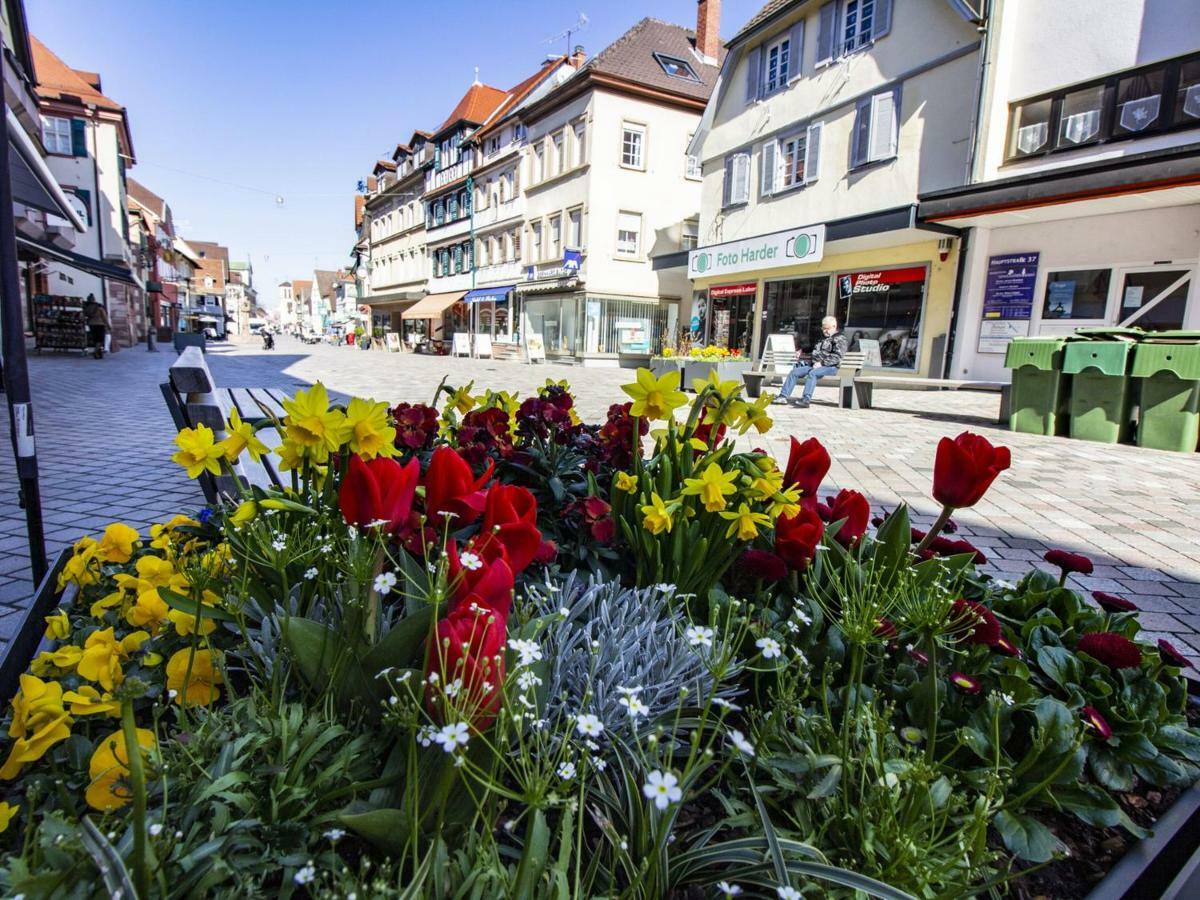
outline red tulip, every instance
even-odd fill
[[[475,478],[469,464],[454,450],[448,447],[439,447],[432,455],[428,469],[425,474],[425,506],[427,518],[433,527],[440,530],[443,526],[443,514],[453,514],[452,529],[476,521],[483,511],[485,503],[485,492],[482,487],[491,479],[494,463],[489,459],[487,468],[481,476]]]
[[[451,597],[450,606],[452,610],[473,605],[490,609],[507,620],[511,608],[514,585],[514,573],[507,560],[504,546],[498,542],[491,543],[487,553],[476,545],[467,546],[460,551],[455,541],[449,541],[446,548],[448,565],[447,576]]]
[[[790,453],[784,473],[784,487],[796,486],[800,489],[802,501],[807,505],[816,503],[818,490],[831,465],[831,459],[827,451],[817,438],[810,438],[802,443],[792,436]]]
[[[815,556],[816,549],[822,538],[825,526],[816,512],[810,508],[802,506],[796,515],[791,517],[781,516],[777,519],[775,527],[775,551],[792,569],[803,570]]]
[[[1051,549],[1044,554],[1045,561],[1059,568],[1063,574],[1074,573],[1088,575],[1094,571],[1093,563],[1088,557],[1060,549]]]
[[[1076,645],[1076,651],[1084,652],[1106,666],[1113,669],[1134,668],[1141,664],[1141,651],[1134,642],[1117,633],[1101,632],[1081,635]]]
[[[933,481],[933,497],[944,506],[955,509],[973,506],[981,499],[999,473],[1011,467],[1011,456],[1008,448],[994,446],[984,437],[965,431],[954,439],[942,438],[937,448]]]
[[[505,674],[505,647],[507,635],[507,618],[488,608],[459,605],[437,624],[436,645],[428,648],[427,701],[434,714],[447,709],[454,710],[439,717],[444,721],[466,718],[475,729],[484,729],[491,724],[499,707]],[[432,674],[437,676],[430,684]]]
[[[843,490],[830,502],[829,522],[845,521],[835,537],[843,545],[849,547],[858,541],[866,531],[870,515],[869,503],[864,495],[854,490]]]
[[[388,533],[394,535],[407,530],[415,492],[420,473],[419,464],[415,459],[402,466],[393,459],[381,457],[365,461],[355,453],[349,457],[349,467],[339,489],[339,505],[347,524],[362,528],[374,523],[380,523]]]
[[[537,527],[537,503],[531,492],[523,487],[493,483],[487,491],[478,545],[486,552],[491,541],[497,541],[504,545],[508,559],[514,574],[520,574],[534,558],[541,544],[541,533]]]
[[[875,630],[875,636],[884,638],[890,640],[895,638],[898,632],[895,623],[887,618],[881,618],[877,620]]]
[[[1094,707],[1090,706],[1084,706],[1081,711],[1087,725],[1091,727],[1102,741],[1107,741],[1113,734],[1111,726],[1107,722],[1103,715]]]

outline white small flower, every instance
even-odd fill
[[[718,697],[713,699],[714,704],[730,711],[740,711],[741,707],[731,701]]]
[[[473,571],[480,569],[483,565],[483,561],[476,553],[469,551],[464,551],[459,557],[461,565],[466,569]]]
[[[676,585],[665,583],[660,583],[653,586],[654,589],[662,593],[669,593],[676,590]]]
[[[780,656],[782,651],[780,644],[774,639],[769,637],[765,637],[757,640],[755,644],[762,652],[764,659],[771,659]]]
[[[508,647],[518,654],[517,667],[530,665],[542,659],[543,655],[541,648],[535,641],[526,639],[513,639],[508,640]]]
[[[376,576],[374,583],[374,591],[384,597],[390,593],[397,583],[397,579],[394,573],[390,572],[384,572]]]
[[[717,885],[718,889],[722,891],[724,898],[731,898],[742,894],[742,889],[739,885],[725,881],[719,881]]]
[[[885,775],[878,779],[878,784],[882,787],[894,790],[899,786],[900,779],[894,772],[887,772]]]
[[[346,832],[342,829],[338,828],[333,828],[324,832],[324,837],[329,840],[335,843],[345,836]]]
[[[454,681],[446,684],[443,689],[443,692],[446,697],[452,699],[460,694],[463,684],[462,679],[455,679]]]
[[[630,717],[635,719],[641,716],[648,716],[649,712],[648,706],[635,695],[631,694],[620,699],[618,703],[626,708]]]
[[[431,746],[437,733],[436,729],[432,726],[428,725],[424,725],[418,730],[417,739],[423,748]]]
[[[347,527],[347,534],[350,540],[356,539],[358,535],[358,529],[352,525]]]
[[[522,691],[527,691],[537,686],[544,684],[541,678],[531,671],[523,671],[517,678],[517,684]]]
[[[795,619],[807,626],[812,626],[812,620],[806,613],[799,609],[794,610]]]
[[[800,626],[796,622],[788,620],[786,625],[789,631],[794,634],[800,632]]]
[[[312,882],[316,876],[316,869],[310,861],[308,864],[297,871],[293,877],[294,881],[297,885],[306,885]]]
[[[999,693],[999,698],[1005,705],[1010,706],[1014,705],[1015,700],[1011,694],[1007,693]]]
[[[168,690],[168,695],[169,699],[173,700],[178,696],[178,692],[174,689]]]
[[[729,734],[729,739],[738,751],[748,756],[755,756],[755,751],[753,746],[740,730],[731,730]]]
[[[779,900],[801,900],[802,896],[798,890],[790,886],[780,886],[776,889]]]
[[[153,837],[157,837],[163,830],[164,826],[160,823],[154,823],[149,826],[149,834]]]
[[[653,801],[657,809],[664,810],[673,802],[679,802],[682,797],[682,791],[678,784],[678,778],[673,774],[668,772],[654,771],[648,774],[647,780],[643,787],[644,796]]]
[[[431,671],[428,675],[427,680],[430,685],[436,685],[440,682],[440,677],[436,671]]]
[[[570,780],[574,778],[576,774],[576,768],[573,762],[565,761],[558,766],[556,771],[559,777],[563,780]]]
[[[310,581],[316,579],[318,571],[315,567],[311,567],[305,571],[303,576],[305,579]]]
[[[272,546],[274,550],[279,551],[283,551],[286,547],[286,540],[282,538],[277,538],[272,542]]]
[[[594,714],[585,714],[578,717],[576,728],[580,734],[589,737],[595,737],[600,735],[604,730],[604,726],[600,719]]]
[[[451,753],[459,747],[467,744],[469,740],[468,726],[461,721],[444,726],[433,735],[433,740],[437,742],[446,753]]]
[[[992,582],[995,586],[1003,590],[1015,590],[1015,586],[1013,583],[1006,580],[996,579]]]
[[[713,644],[714,632],[712,628],[701,626],[689,626],[685,631],[685,636],[691,646],[695,647],[700,646],[711,648]]]
[[[176,840],[181,840],[183,837],[183,833],[181,830],[177,830],[174,836]]]
[[[643,690],[642,686],[627,687],[625,686],[618,686],[616,689],[621,695],[626,697],[635,695],[639,693]]]
[[[442,511],[438,514],[448,520],[460,517],[457,513],[449,511]]]
[[[564,606],[559,608],[559,613],[562,617],[566,618],[570,616],[570,609]]]
[[[376,519],[367,523],[365,527],[369,529],[376,528],[391,524],[389,519]]]

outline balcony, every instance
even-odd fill
[[[479,267],[476,273],[476,285],[481,286],[493,284],[512,283],[523,279],[524,268],[518,260]]]
[[[425,189],[427,193],[465,177],[473,170],[473,157],[468,155],[455,164],[440,170],[432,170],[426,175],[425,184]]]
[[[475,229],[486,227],[515,218],[523,216],[525,209],[525,197],[521,195],[507,201],[476,210],[475,215]]]

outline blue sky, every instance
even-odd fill
[[[644,15],[695,27],[696,0],[644,0],[639,4],[524,2],[411,3],[254,0],[199,2],[128,0],[25,0],[31,31],[71,67],[100,72],[105,93],[128,109],[137,161],[130,175],[167,200],[184,236],[224,243],[235,259],[252,258],[260,299],[274,307],[280,280],[311,277],[311,269],[346,266],[353,237],[352,208],[356,182],[415,129],[439,125],[474,78],[475,65],[483,82],[505,89],[528,76],[548,53],[564,51],[565,39],[547,41],[586,13],[590,24],[572,40],[594,55]],[[763,0],[724,0],[721,33],[728,38],[757,10]]]

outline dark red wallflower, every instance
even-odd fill
[[[1000,650],[1008,655],[1018,658],[1022,656],[1020,649],[1014,643],[1002,635],[995,645],[996,649]]]
[[[933,496],[941,505],[957,509],[973,506],[981,499],[1000,472],[1009,468],[1012,462],[1009,448],[994,446],[984,437],[966,431],[954,439],[942,437],[937,449],[933,479]]]
[[[792,436],[790,453],[784,472],[784,487],[796,486],[800,489],[802,501],[807,505],[815,504],[817,500],[817,492],[831,465],[831,459],[827,451],[817,438],[812,437],[802,443]]]
[[[471,523],[478,519],[483,510],[485,499],[484,485],[490,480],[493,466],[490,460],[484,473],[477,478],[473,473],[470,464],[452,448],[440,447],[433,452],[429,466],[425,474],[425,505],[428,523],[438,531],[445,525],[443,513],[453,515],[451,529]]]
[[[1113,734],[1111,727],[1105,718],[1095,707],[1089,706],[1084,706],[1081,711],[1086,724],[1095,731],[1100,740],[1107,741]]]
[[[632,467],[634,443],[633,432],[636,423],[639,438],[645,435],[649,432],[649,423],[643,416],[635,419],[628,413],[633,403],[627,402],[622,404],[612,404],[608,409],[606,422],[600,428],[597,435],[601,457],[604,463],[614,469],[628,470]]]
[[[1123,597],[1102,591],[1092,592],[1092,597],[1102,609],[1108,612],[1113,613],[1133,612],[1139,610],[1136,605]]]
[[[395,459],[379,457],[366,462],[356,454],[351,454],[346,475],[339,489],[339,506],[347,523],[361,528],[378,522],[389,534],[396,535],[406,532],[410,525],[410,516],[420,471],[418,461],[414,458],[402,467]]]
[[[1080,637],[1076,645],[1076,651],[1085,653],[1110,668],[1116,669],[1138,667],[1141,662],[1141,651],[1134,642],[1119,634],[1107,632],[1086,633]]]
[[[885,517],[876,516],[871,519],[872,526],[878,528],[886,521]]]
[[[485,500],[484,512],[478,543],[485,553],[491,541],[497,541],[504,546],[511,566],[515,574],[521,573],[534,558],[541,544],[542,536],[537,526],[537,504],[533,494],[524,487],[500,484],[496,482],[489,487]]]
[[[803,505],[794,517],[781,516],[777,519],[775,529],[775,551],[792,569],[803,570],[813,558],[823,535],[825,525],[815,511]]]
[[[739,574],[751,579],[760,579],[766,582],[778,582],[787,576],[788,570],[787,565],[781,557],[769,551],[752,549],[747,549],[739,556],[735,566],[735,571]]]
[[[552,437],[557,444],[568,444],[574,428],[569,415],[570,404],[563,405],[542,397],[531,397],[523,401],[517,412],[518,434],[525,438],[537,438],[543,440]]]
[[[710,444],[710,438],[712,438],[712,446],[718,446],[724,438],[727,430],[726,424],[722,423],[717,426],[715,438],[712,437],[712,425],[707,423],[702,423],[696,427],[693,437],[707,446]],[[701,452],[699,448],[695,448],[697,454]]]
[[[918,665],[923,666],[928,665],[929,660],[927,655],[921,651],[914,649],[909,651],[909,655]]]
[[[581,521],[581,526],[587,530],[593,541],[602,544],[610,543],[616,536],[616,528],[610,505],[598,496],[591,495],[581,500],[575,501],[565,507],[563,511],[564,516],[571,517],[578,516]]]
[[[841,490],[831,502],[828,521],[833,522],[845,520],[835,537],[843,546],[850,546],[857,542],[866,531],[870,514],[869,502],[862,493],[852,490]]]
[[[1093,573],[1093,563],[1088,557],[1060,549],[1051,549],[1044,554],[1045,561],[1061,569],[1063,573],[1075,573],[1087,575]]]
[[[533,562],[540,565],[548,565],[553,562],[557,555],[558,550],[557,545],[553,540],[545,539],[541,543],[537,552],[534,557]]]
[[[987,556],[967,541],[951,539],[939,536],[931,542],[930,547],[936,554],[943,556],[950,556],[962,554],[974,554],[973,563],[977,565],[985,565],[988,561]]]
[[[1157,645],[1160,655],[1165,662],[1178,667],[1183,668],[1193,667],[1192,662],[1185,656],[1170,642],[1164,639],[1159,639]]]
[[[958,524],[951,518],[946,521],[942,530],[944,534],[953,534],[958,532]]]
[[[480,468],[485,464],[489,456],[495,454],[502,458],[508,458],[513,453],[508,414],[504,410],[493,407],[485,409],[468,412],[457,430],[455,437],[459,453],[475,468]]]
[[[951,632],[968,643],[995,647],[1002,637],[1000,623],[990,609],[979,603],[963,598],[959,598],[954,601],[950,614],[951,622]]]
[[[438,431],[438,412],[435,408],[422,404],[410,404],[402,401],[394,407],[391,412],[396,425],[396,433],[395,446],[401,450],[415,451],[430,449]]]

